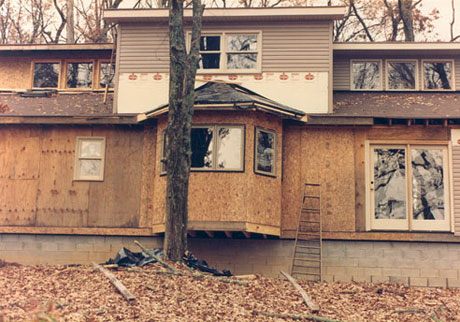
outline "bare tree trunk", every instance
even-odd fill
[[[400,16],[403,22],[403,28],[406,42],[407,41],[412,41],[412,43],[415,39],[414,32],[413,20],[412,9],[413,8],[412,4],[412,0],[398,0],[398,1]]]
[[[177,261],[181,259],[187,247],[188,195],[189,176],[191,163],[191,130],[194,100],[195,95],[194,90],[195,79],[199,58],[199,43],[201,31],[201,16],[204,8],[199,0],[193,0],[193,14],[192,41],[190,53],[186,53],[183,17],[183,0],[170,0],[169,5],[170,69],[169,98],[169,106],[167,136],[167,160],[166,219],[164,245],[165,259]]]
[[[74,13],[74,1],[72,0],[66,0],[67,8],[67,21],[66,30],[67,38],[66,42],[69,43],[75,43],[75,34]]]

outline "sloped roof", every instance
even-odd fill
[[[460,92],[334,92],[334,113],[330,116],[361,117],[394,118],[419,119],[460,119]]]
[[[256,93],[240,85],[230,83],[212,82],[208,82],[195,90],[195,109],[202,108],[211,110],[216,109],[220,109],[224,107],[236,109],[248,109],[252,108],[285,117],[295,118],[302,117],[305,113],[299,110],[287,106],[274,101]],[[145,118],[149,118],[164,113],[168,110],[168,103],[144,114]]]

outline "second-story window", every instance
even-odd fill
[[[101,62],[100,64],[99,79],[99,87],[101,88],[105,88],[108,83],[110,89],[114,87],[114,85],[115,63],[105,62]]]
[[[214,72],[249,72],[258,72],[260,63],[260,37],[259,33],[225,33],[209,34],[201,35],[200,44],[200,51],[201,59],[199,65],[199,70]]]
[[[71,62],[67,64],[67,78],[66,82],[67,88],[92,88],[93,72],[93,62]]]
[[[352,69],[352,89],[357,90],[381,90],[381,61],[351,61]]]
[[[453,88],[452,73],[452,61],[423,61],[423,74],[424,90],[450,90]]]
[[[35,62],[33,65],[33,88],[57,88],[59,81],[59,74],[60,64],[57,62]]]
[[[417,87],[417,61],[387,61],[387,89],[392,90],[415,90]]]

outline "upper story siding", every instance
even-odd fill
[[[299,23],[246,23],[242,24],[228,23],[223,24],[207,23],[203,24],[202,32],[234,31],[260,31],[262,35],[262,72],[298,72],[302,71],[317,72],[329,72],[332,52],[332,41],[331,22],[324,20]],[[118,65],[120,73],[143,72],[147,73],[156,72],[169,72],[169,42],[167,26],[150,23],[124,23],[120,25]]]

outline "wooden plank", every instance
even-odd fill
[[[214,238],[214,232],[210,231],[208,231],[206,230],[205,232],[208,237],[210,238]]]
[[[124,227],[135,228],[139,227],[139,222],[142,169],[143,146],[143,130],[141,127],[129,128],[125,127],[109,128],[98,128],[93,129],[93,136],[106,136],[106,152],[104,182],[90,182],[89,205],[88,227]],[[123,162],[120,161],[122,157]]]
[[[397,126],[389,127],[375,126],[368,129],[368,140],[379,140],[391,138],[393,140],[414,140],[449,140],[449,132],[450,132],[448,128],[436,127],[412,126],[409,128],[406,126]]]
[[[16,116],[0,115],[0,124],[19,124],[40,125],[44,124],[59,125],[70,125],[70,124],[74,125],[103,124],[138,124],[137,120],[135,116],[100,116],[96,115],[78,116]]]
[[[97,228],[75,227],[35,227],[5,226],[0,226],[0,233],[35,234],[45,234],[68,235],[95,235],[118,236],[151,236],[155,235],[150,228]]]
[[[94,262],[92,262],[93,266],[103,273],[117,289],[125,298],[128,301],[133,301],[137,298],[123,285],[123,283],[118,280],[114,275],[101,266]]]
[[[358,240],[381,241],[407,241],[430,242],[453,242],[457,243],[460,241],[460,237],[455,236],[450,233],[428,232],[386,232],[382,231],[380,232],[323,232],[323,240],[327,239],[334,240]]]
[[[263,225],[251,223],[246,223],[246,231],[249,232],[262,234],[266,234],[274,236],[279,236],[280,234],[280,227],[276,226],[267,225]]]
[[[364,231],[366,227],[366,215],[365,211],[366,199],[365,182],[366,178],[365,167],[365,148],[366,132],[360,129],[356,129],[353,131],[354,137],[354,150],[353,148],[354,159],[355,203],[355,224],[356,230],[360,231]]]
[[[156,173],[156,169],[154,160],[156,160],[156,126],[148,125],[144,125],[143,144],[142,169],[141,174],[142,178],[141,189],[141,201],[140,208],[139,227],[151,227],[153,223],[153,202],[154,184]]]
[[[313,313],[319,312],[319,306],[315,303],[313,301],[309,296],[295,280],[293,277],[286,273],[282,271],[281,270],[281,274],[285,276],[294,287],[297,291],[299,291],[304,301]]]
[[[232,237],[232,232],[228,231],[224,231],[224,232],[226,236],[226,237],[231,239]]]

